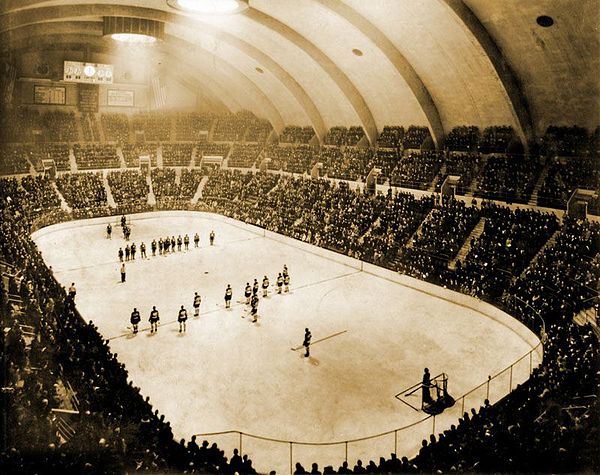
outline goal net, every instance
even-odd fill
[[[428,386],[422,382],[417,383],[407,388],[395,395],[396,398],[416,411],[422,411],[431,414],[438,414],[448,407],[454,405],[454,399],[448,394],[448,375],[445,373],[441,373],[430,379]]]

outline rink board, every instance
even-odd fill
[[[284,441],[331,442],[364,437],[403,427],[426,417],[393,398],[398,391],[419,381],[424,367],[428,366],[432,374],[448,373],[450,394],[458,398],[529,352],[539,342],[536,336],[513,318],[485,302],[215,214],[196,212],[166,212],[131,215],[132,242],[145,242],[149,259],[127,263],[127,283],[120,283],[117,249],[125,244],[119,228],[113,229],[113,239],[105,239],[105,227],[114,217],[63,223],[39,230],[32,236],[61,284],[77,283],[77,305],[85,320],[93,320],[127,369],[132,380],[172,425],[176,438],[189,438],[192,434],[236,430]],[[431,419],[409,429],[367,441],[348,443],[348,459],[352,466],[358,457],[366,462],[397,450],[399,455],[413,455],[432,428]],[[245,283],[268,275],[272,285],[285,263],[291,274],[291,294],[277,295],[271,286],[269,297],[259,302],[259,322],[253,325],[241,300]],[[508,372],[465,399],[466,408],[478,407],[487,396],[493,402],[527,379],[530,367],[540,363],[541,350],[514,367],[509,379]],[[254,461],[258,470],[289,471],[290,445],[243,437],[243,449]],[[338,466],[346,456],[346,444],[330,446],[292,446],[292,459],[310,467],[310,461]],[[188,233],[191,250],[151,258],[151,239]],[[310,328],[314,341],[327,338],[312,347],[310,358],[303,358],[303,351],[289,351],[301,345],[305,327]],[[461,415],[459,405],[436,418],[436,431],[444,430]],[[239,443],[238,434],[209,437],[230,454]],[[134,306],[142,313],[142,332],[135,336],[127,329],[129,316]],[[161,327],[156,335],[149,334],[147,320],[152,304],[161,312]],[[179,333],[175,315],[183,303],[190,314],[186,333]],[[192,298],[196,290],[202,295],[201,316],[193,319]],[[223,295],[228,282],[234,290],[232,310],[224,309]],[[210,230],[216,231],[215,246],[207,244]],[[194,248],[193,234],[200,232],[200,248]]]

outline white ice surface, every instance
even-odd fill
[[[93,320],[126,367],[132,380],[172,425],[176,438],[187,438],[196,433],[236,430],[267,437],[304,442],[328,442],[364,437],[405,426],[425,417],[393,397],[397,393],[420,380],[424,366],[434,375],[443,371],[450,375],[449,392],[456,397],[462,395],[531,350],[531,346],[509,328],[474,311],[252,233],[239,227],[193,214],[189,216],[133,219],[132,240],[139,246],[135,262],[127,263],[127,282],[121,285],[117,249],[125,243],[117,226],[111,240],[105,239],[105,225],[81,221],[81,226],[71,229],[46,230],[33,238],[62,285],[77,284],[77,307],[86,320]],[[433,427],[431,420],[409,430],[348,446],[351,467],[360,456],[365,464],[397,450],[399,455],[412,456]],[[267,274],[272,284],[285,263],[291,275],[291,294],[275,295],[271,286],[269,298],[259,300],[259,322],[253,325],[242,303],[244,285]],[[260,471],[289,472],[289,445],[243,438],[243,448]],[[299,461],[308,469],[311,461],[338,466],[345,457],[345,445],[328,447],[293,446],[293,462]],[[192,241],[189,251],[151,258],[151,239],[187,233]],[[340,332],[344,333],[312,346],[310,358],[303,358],[303,351],[290,351],[302,343],[305,326],[311,329],[313,341]],[[460,403],[436,419],[436,432],[447,428],[460,414]],[[205,437],[218,443],[228,456],[239,441],[238,435]],[[142,332],[135,336],[127,329],[133,306],[142,311]],[[161,314],[161,325],[156,335],[149,334],[147,318],[153,304]],[[186,334],[179,334],[175,316],[182,303],[190,314]],[[512,387],[528,378],[529,359],[513,370]],[[487,395],[485,387],[470,397],[464,409],[479,405]],[[223,297],[228,282],[234,289],[233,308],[225,311]],[[192,305],[194,290],[202,295],[201,316],[195,320]],[[508,371],[491,395],[508,392]],[[149,258],[140,260],[139,243],[145,241]],[[210,229],[216,231],[215,247],[207,245]],[[194,249],[193,233],[200,232],[201,248]]]

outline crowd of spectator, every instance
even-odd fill
[[[258,165],[257,161],[262,150],[262,145],[250,143],[234,143],[228,160],[228,166],[235,168],[252,168],[255,164]]]
[[[34,177],[30,176],[24,176],[21,180],[20,184],[24,192],[22,203],[25,212],[31,217],[54,209],[60,207],[60,200],[52,183],[49,177],[39,175]]]
[[[0,175],[12,175],[29,173],[31,165],[27,159],[27,155],[23,146],[3,144],[0,150],[1,157],[0,162]]]
[[[56,178],[56,184],[61,194],[69,206],[74,210],[79,210],[82,214],[89,213],[93,213],[98,209],[105,209],[107,206],[107,199],[101,173],[91,172],[85,173],[66,173],[61,175]]]
[[[491,155],[486,161],[480,176],[477,190],[475,196],[504,201],[508,203],[528,203],[543,167],[538,157],[516,156],[501,156]]]
[[[444,160],[444,165],[440,171],[436,185],[436,191],[440,191],[442,185],[447,176],[451,175],[460,177],[456,186],[455,192],[459,195],[464,195],[470,190],[473,180],[479,174],[481,163],[481,158],[479,154],[471,154],[448,152]]]
[[[428,140],[431,140],[431,135],[429,130],[427,127],[411,125],[406,131],[402,140],[402,144],[405,149],[422,150],[426,144]]]
[[[73,151],[78,169],[95,169],[116,168],[120,168],[120,161],[117,155],[116,148],[114,145],[102,144],[84,144],[82,145],[77,143],[73,145]]]
[[[138,113],[132,116],[131,120],[132,128],[135,131],[143,132],[145,141],[156,142],[168,142],[171,138],[171,132],[173,116],[159,112],[148,112],[146,113]]]
[[[515,134],[513,128],[510,126],[491,126],[485,128],[481,136],[478,148],[480,153],[486,154],[495,153],[506,153],[510,151],[509,147],[515,139]]]
[[[434,179],[439,172],[443,162],[443,157],[440,153],[433,151],[423,151],[419,152],[411,152],[401,158],[394,169],[391,173],[390,181],[393,186],[396,186],[426,190],[430,187]]]
[[[195,166],[200,166],[202,161],[203,157],[208,156],[227,157],[231,149],[231,145],[227,143],[218,143],[206,142],[204,143],[198,143],[197,148]]]
[[[112,171],[107,174],[107,180],[110,187],[112,196],[118,209],[130,207],[138,207],[146,205],[148,201],[149,187],[145,176],[141,174],[138,170],[124,170],[122,171]]]
[[[74,142],[79,141],[79,137],[75,115],[71,112],[51,111],[41,115],[41,122],[44,132],[44,138],[46,142]]]
[[[176,114],[174,118],[175,122],[175,141],[191,141],[193,142],[199,140],[202,131],[207,135],[211,128],[215,117],[211,114],[205,114],[194,112],[181,112]]]
[[[301,127],[299,126],[286,126],[280,134],[279,139],[279,143],[302,144],[309,144],[315,133],[314,129],[310,126]]]
[[[148,156],[150,159],[150,167],[157,167],[157,147],[152,144],[126,144],[122,146],[122,151],[126,166],[129,168],[138,168],[140,165],[140,156]]]
[[[590,146],[593,142],[593,135],[591,141],[587,129],[577,126],[549,126],[541,140],[540,148],[542,154],[548,156],[571,157],[578,157],[587,155],[591,151]]]
[[[162,144],[162,152],[163,166],[175,166],[188,167],[192,159],[194,145],[187,143],[181,143],[175,144]]]
[[[595,191],[600,193],[600,164],[598,157],[582,157],[558,158],[552,159],[548,166],[547,173],[539,191],[537,205],[542,206],[564,209],[568,200],[573,192],[577,188],[582,188]],[[589,208],[594,209],[593,205]]]
[[[377,146],[383,148],[391,148],[395,149],[401,146],[404,136],[405,132],[404,127],[400,126],[384,126],[384,127],[378,138],[377,142]]]
[[[252,118],[245,114],[238,113],[219,117],[217,118],[213,133],[212,139],[215,141],[238,142],[243,140],[246,130]]]
[[[113,142],[123,145],[129,143],[130,133],[130,128],[129,119],[126,114],[116,113],[101,113],[101,122],[106,141]]]
[[[249,123],[245,136],[244,140],[247,142],[251,142],[264,143],[272,132],[272,127],[269,121],[256,119]]]
[[[445,141],[445,146],[451,151],[474,152],[476,151],[479,140],[479,128],[476,126],[456,126],[448,134]]]
[[[265,151],[265,157],[270,159],[267,166],[269,170],[280,170],[293,173],[309,173],[315,157],[318,156],[318,148],[303,144],[282,146],[274,144],[267,147]]]
[[[324,139],[324,144],[329,145],[342,146],[346,145],[355,147],[365,134],[361,126],[352,126],[348,128],[344,126],[335,126],[329,130]]]
[[[82,113],[81,118],[81,124],[83,133],[83,137],[84,141],[89,142],[100,142],[101,140],[98,123],[96,119],[96,115],[93,113]]]

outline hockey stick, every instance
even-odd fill
[[[343,331],[339,332],[320,339],[315,341],[309,344],[311,345],[308,346],[312,346],[316,344],[326,340],[342,334],[347,332],[347,329]],[[291,348],[292,351],[297,351],[305,347],[303,346],[305,345],[301,345],[295,348]]]

